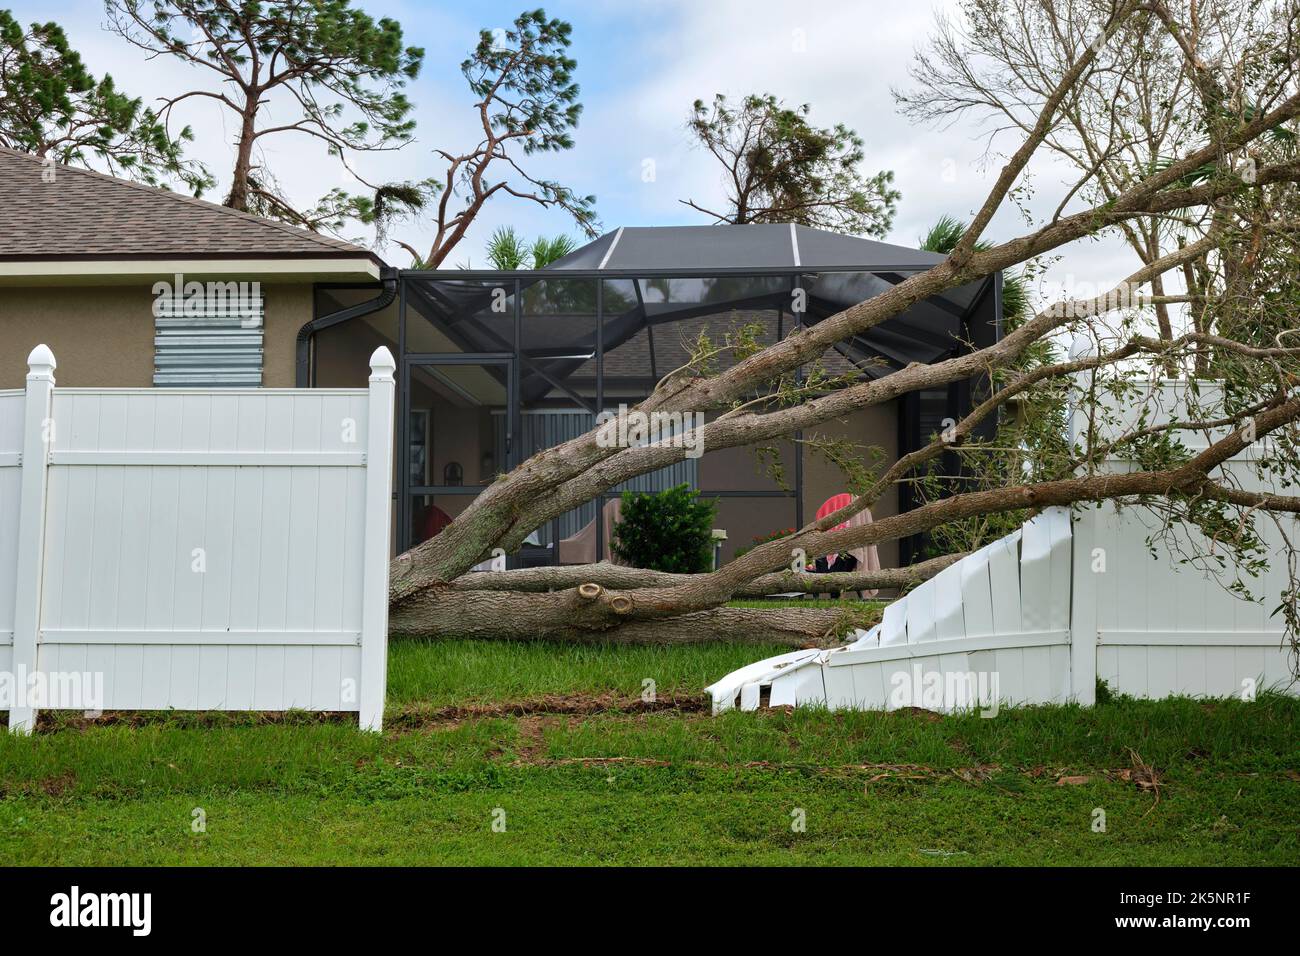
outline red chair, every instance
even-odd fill
[[[423,524],[423,536],[421,540],[427,540],[437,535],[453,521],[442,509],[435,505],[430,505],[424,517]]]
[[[857,560],[857,571],[870,571],[879,570],[881,566],[876,545],[872,544],[849,551]],[[816,518],[821,519],[853,503],[857,499],[852,494],[842,493],[831,497],[817,509]],[[833,530],[855,527],[871,523],[873,519],[869,508],[865,508],[847,520],[835,526]],[[874,597],[878,592],[875,588],[858,592],[862,598]],[[834,563],[838,553],[827,554],[828,565]]]
[[[831,497],[819,507],[816,513],[816,519],[820,520],[828,515],[851,505],[855,499],[853,495],[846,493],[841,493]],[[850,522],[846,521],[836,526],[831,530],[840,530],[848,527]],[[835,553],[827,555],[828,564],[833,563],[838,555]]]

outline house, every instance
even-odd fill
[[[600,237],[541,271],[395,270],[361,247],[186,197],[0,149],[0,389],[22,384],[24,356],[42,340],[60,357],[60,385],[159,386],[359,387],[365,385],[367,356],[382,344],[397,356],[399,370],[394,544],[401,551],[440,531],[497,475],[546,447],[588,431],[605,411],[633,405],[705,342],[718,346],[742,336],[769,345],[942,260],[935,254],[794,225],[624,227]],[[783,441],[773,454],[745,448],[710,450],[624,486],[652,491],[685,481],[718,502],[717,526],[727,531],[724,560],[762,535],[803,524],[827,498],[846,489],[838,470],[799,441]],[[827,375],[879,377],[913,362],[930,362],[995,341],[1001,321],[1000,275],[937,296],[829,351],[818,363]],[[965,381],[868,409],[818,428],[817,434],[880,449],[884,465],[922,444],[965,409],[978,382]],[[594,500],[540,528],[530,542],[533,560],[562,561],[561,542],[595,528],[599,556],[608,552]],[[884,566],[912,559],[915,541],[881,546]],[[906,490],[879,501],[876,516],[896,513],[912,504]]]
[[[61,386],[143,387],[217,384],[289,387],[294,384],[298,332],[313,319],[316,286],[331,282],[377,282],[383,263],[375,254],[360,247],[196,199],[0,148],[0,388],[21,387],[31,347],[43,341],[58,355]],[[236,284],[238,302],[185,310],[178,316],[155,315],[156,284]]]

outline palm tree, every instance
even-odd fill
[[[558,235],[548,239],[542,236],[535,240],[530,250],[533,262],[532,269],[542,269],[559,259],[573,252],[577,247],[576,241],[569,235]]]
[[[1017,271],[1003,274],[1002,302],[1003,306],[1003,328],[1011,331],[1025,319],[1028,306],[1028,293],[1023,275]],[[966,233],[968,224],[944,214],[931,228],[918,242],[921,250],[947,255],[951,254]],[[975,244],[976,251],[991,247],[991,241],[982,239]]]
[[[551,238],[539,237],[528,246],[512,225],[496,228],[489,239],[486,248],[486,257],[492,269],[504,271],[512,271],[528,268],[539,270],[577,249],[576,241],[568,235],[559,235]]]
[[[523,269],[527,253],[525,245],[512,226],[497,227],[486,244],[486,257],[491,268],[503,271]]]

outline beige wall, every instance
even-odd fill
[[[290,388],[295,386],[297,334],[302,327],[313,319],[313,292],[311,284],[295,285],[264,285],[266,312],[265,347],[263,382],[264,387]]]
[[[53,349],[57,362],[56,382],[64,387],[150,387],[154,368],[152,293],[149,285],[0,287],[0,388],[23,388],[28,353],[41,342]],[[262,285],[266,307],[263,386],[280,388],[294,386],[296,338],[299,328],[312,319],[312,285],[306,284]]]

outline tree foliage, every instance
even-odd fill
[[[727,196],[727,208],[711,210],[690,199],[683,203],[724,223],[792,223],[858,235],[884,236],[891,226],[900,193],[892,187],[893,171],[863,173],[864,142],[857,133],[843,124],[823,129],[809,123],[810,105],[787,107],[771,95],[748,95],[737,105],[718,93],[710,103],[695,101],[687,126],[697,141],[725,168],[723,178]]]
[[[0,9],[0,144],[65,164],[76,164],[159,186],[175,180],[197,195],[214,183],[203,164],[184,158],[184,146],[194,138],[188,125],[171,136],[154,112],[144,107],[141,99],[119,91],[111,75],[96,78],[69,43],[64,30],[56,23],[33,23],[25,30],[9,11]]]
[[[596,234],[595,196],[581,196],[557,181],[542,178],[525,169],[525,157],[568,150],[574,145],[572,134],[581,116],[580,87],[572,76],[577,64],[567,53],[571,40],[572,26],[537,9],[520,14],[509,28],[496,31],[481,30],[478,45],[460,67],[474,97],[481,137],[468,151],[435,150],[447,165],[438,182],[440,197],[434,209],[435,236],[426,256],[403,244],[414,260],[435,269],[447,259],[486,205],[496,195],[503,194],[568,213],[581,230],[590,237]]]
[[[988,156],[995,155],[999,144],[1034,127],[1055,83],[1077,63],[1078,51],[1096,45],[1101,55],[1079,73],[1066,96],[1054,107],[1041,148],[1075,169],[1055,215],[1076,201],[1097,205],[1112,202],[1144,177],[1166,170],[1189,149],[1273,108],[1289,90],[1295,66],[1289,53],[1280,51],[1275,30],[1294,30],[1295,4],[1237,0],[1184,3],[1128,3],[1115,0],[1058,0],[1021,6],[983,0],[964,0],[953,12],[940,17],[934,34],[914,60],[911,88],[894,91],[900,107],[914,120],[946,126],[966,118],[987,132]],[[1202,321],[1205,301],[1193,286],[1225,280],[1227,272],[1240,273],[1228,245],[1169,275],[1153,277],[1148,309],[1160,338],[1173,340],[1182,311]],[[1156,262],[1165,252],[1205,236],[1222,218],[1219,209],[1232,202],[1226,198],[1173,216],[1138,216],[1116,224],[1113,230],[1143,263]],[[1183,189],[1282,152],[1293,145],[1294,132],[1278,126],[1253,142],[1250,150],[1235,150],[1185,171],[1169,185]],[[1165,288],[1189,279],[1184,296]],[[1180,371],[1166,364],[1167,376]]]
[[[235,153],[226,206],[276,218],[311,229],[335,229],[352,217],[382,227],[396,215],[422,208],[434,187],[428,183],[371,184],[350,165],[351,154],[400,148],[411,140],[415,124],[403,86],[418,75],[425,54],[421,48],[404,45],[401,24],[390,18],[375,19],[346,0],[286,0],[279,2],[220,0],[106,0],[109,28],[151,55],[170,55],[193,66],[209,82],[163,98],[159,116],[167,123],[178,108],[200,101],[213,101],[235,118]],[[261,146],[267,139],[292,134],[313,138],[370,192],[357,197],[340,186],[308,208],[297,205],[280,185],[288,171],[272,169]]]

